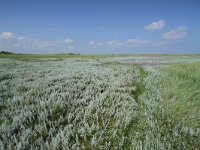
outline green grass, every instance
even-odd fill
[[[200,74],[200,63],[192,63],[188,64],[181,64],[175,65],[161,69],[161,72],[165,74],[158,83],[161,85],[162,93],[163,97],[165,101],[165,108],[168,114],[174,119],[182,122],[186,125],[192,127],[200,127]]]
[[[143,79],[141,83],[144,87],[144,88],[139,96],[137,101],[138,105],[138,113],[137,111],[138,120],[135,120],[136,124],[132,124],[132,129],[134,130],[130,130],[129,135],[133,138],[132,142],[126,144],[126,149],[181,149],[198,149],[200,146],[200,135],[198,121],[197,123],[199,113],[196,112],[194,116],[197,117],[193,120],[188,120],[188,123],[182,121],[183,118],[178,117],[179,112],[175,109],[176,103],[171,101],[170,103],[165,96],[170,94],[165,90],[173,87],[178,90],[177,86],[178,82],[174,82],[174,78],[179,79],[176,75],[177,67],[185,65],[177,65],[166,68],[162,69],[158,72],[150,72],[146,75],[145,71],[140,71],[140,77],[143,73]],[[192,66],[188,66],[189,70],[185,72],[189,75],[188,71],[195,70],[199,70],[198,65],[200,64],[193,64]],[[187,82],[185,90],[188,90],[192,85]],[[194,72],[195,80],[198,76],[198,71]],[[178,97],[180,93],[177,92],[172,95]],[[188,106],[182,102],[182,105],[178,105],[179,107]],[[190,109],[191,111],[195,108],[191,105]],[[194,120],[196,121],[195,125],[191,126]],[[190,76],[185,79],[192,80]],[[172,68],[175,67],[174,70],[167,70]],[[169,73],[173,74],[175,76],[170,76]],[[198,68],[193,68],[193,65],[197,67]],[[180,98],[175,100],[181,101]],[[196,109],[200,108],[196,105]]]
[[[97,60],[101,58],[114,57],[128,57],[132,56],[137,57],[153,57],[176,58],[180,58],[184,57],[191,58],[198,58],[200,57],[200,53],[198,56],[198,54],[192,55],[193,54],[187,55],[182,55],[176,54],[178,55],[162,54],[136,54],[132,55],[128,54],[110,54],[92,55],[79,55],[61,54],[44,54],[46,55],[38,54],[0,54],[0,58],[7,58],[19,60],[24,61],[34,61],[39,59],[48,58],[56,58],[62,60],[62,59],[71,58],[82,58],[97,59]]]
[[[114,57],[121,57],[132,56],[130,55],[121,55],[123,54],[115,55],[116,54],[108,55],[78,55],[62,54],[48,54],[44,55],[38,54],[0,54],[0,58],[7,58],[19,60],[26,61],[30,61],[39,59],[48,58],[56,58],[60,59],[75,58],[80,58],[93,59],[97,59],[97,60],[101,58]]]
[[[29,54],[0,54],[0,58],[7,58],[19,60],[25,61],[29,61],[38,59],[49,58],[56,58],[60,59],[69,58],[84,58],[84,57],[88,58],[88,56],[78,55],[72,55],[62,54],[46,55]]]
[[[107,65],[116,65],[121,64],[117,61],[108,61],[103,64]]]

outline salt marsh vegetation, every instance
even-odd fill
[[[198,114],[194,115],[196,121],[194,125],[190,125],[191,120],[185,117],[178,119],[169,112],[169,108],[175,110],[177,103],[182,104],[181,107],[185,106],[181,99],[186,96],[177,97],[181,94],[181,90],[173,95],[169,91],[170,87],[178,89],[181,77],[177,78],[176,74],[186,74],[187,71],[183,73],[184,67],[180,67],[177,72],[173,70],[173,66],[161,67],[148,68],[145,70],[138,65],[140,62],[149,63],[153,61],[161,62],[162,58],[156,59],[149,59],[145,62],[143,58],[130,57],[95,58],[72,58],[68,59],[52,58],[27,59],[28,60],[0,58],[0,149],[12,150],[15,149],[46,149],[50,150],[61,149],[67,149],[71,150],[76,149],[89,149],[93,150],[100,149],[104,150],[109,149],[134,149],[138,150],[149,149],[199,149],[200,145],[200,133],[198,121]],[[199,82],[198,71],[191,77],[187,74],[183,80]],[[198,96],[194,94],[189,97],[194,96],[194,104],[198,104]],[[168,106],[167,100],[173,100],[178,102]],[[172,87],[165,83],[171,83],[176,79],[177,83]],[[199,107],[191,104],[189,108],[199,110]],[[198,93],[198,83],[193,88],[197,89],[195,93]],[[173,62],[183,62],[182,58]],[[198,63],[197,64],[193,70],[198,70]],[[185,92],[188,89],[185,81]],[[194,65],[185,64],[190,68]],[[181,114],[177,111],[179,118]],[[191,111],[188,116],[193,115]],[[167,73],[172,73],[169,77]],[[188,101],[185,97],[184,102]],[[178,63],[175,67],[179,67]]]
[[[1,82],[0,86],[1,108],[1,124],[0,129],[1,149],[79,149],[106,149],[110,147],[117,149],[122,148],[126,138],[125,131],[130,123],[136,115],[137,104],[131,95],[132,87],[138,78],[139,73],[137,67],[130,67],[122,65],[106,66],[100,64],[93,61],[85,62],[74,61],[40,62],[26,62],[5,60],[1,60],[1,74],[0,78]]]

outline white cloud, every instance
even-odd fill
[[[1,38],[5,40],[7,40],[15,38],[15,34],[11,32],[2,32],[4,33],[0,33],[0,38]]]
[[[124,42],[121,42],[114,40],[110,41],[109,42],[108,40],[107,45],[116,47],[123,46],[124,46]]]
[[[101,42],[89,41],[88,43],[91,47],[96,48],[99,46],[103,46],[104,44]]]
[[[165,21],[164,20],[160,20],[156,22],[157,21],[155,21],[148,25],[144,27],[146,30],[155,30],[162,29],[165,25]]]
[[[148,45],[149,43],[149,45],[153,42],[149,40],[142,40],[135,38],[131,38],[133,39],[129,39],[125,41],[120,41],[112,40],[107,42],[107,45],[110,46],[115,47],[130,46],[135,46]]]
[[[20,40],[24,40],[26,38],[22,36],[21,36],[16,39]]]
[[[162,35],[162,38],[167,39],[178,39],[185,38],[187,34],[187,28],[183,26],[184,27],[180,27],[178,28],[165,33]]]
[[[94,45],[96,43],[94,41],[90,41],[89,44],[90,45]]]
[[[30,52],[35,53],[49,53],[47,52],[53,53],[51,52],[56,53],[57,50],[60,50],[65,53],[69,52],[69,50],[75,49],[75,44],[73,40],[68,38],[69,39],[61,40],[47,40],[31,38],[26,37],[22,36],[17,36],[13,33],[7,32],[3,32],[5,33],[0,33],[0,48],[7,50],[10,50],[19,52],[30,53]]]
[[[69,38],[67,38],[66,40],[65,38],[65,43],[70,44],[74,43],[74,40],[73,40]]]

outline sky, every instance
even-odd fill
[[[200,53],[200,0],[0,0],[0,50],[9,51],[17,53],[27,53],[44,54],[65,53],[98,54],[146,54],[150,53],[173,54]]]

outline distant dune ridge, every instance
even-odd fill
[[[15,53],[6,51],[0,51],[0,54],[17,54]],[[69,55],[79,55],[81,54],[73,53],[59,53],[61,56],[61,54],[66,55],[66,54]],[[18,54],[23,54],[21,53],[16,53]]]
[[[2,51],[1,50],[0,54],[16,54],[12,52]]]

